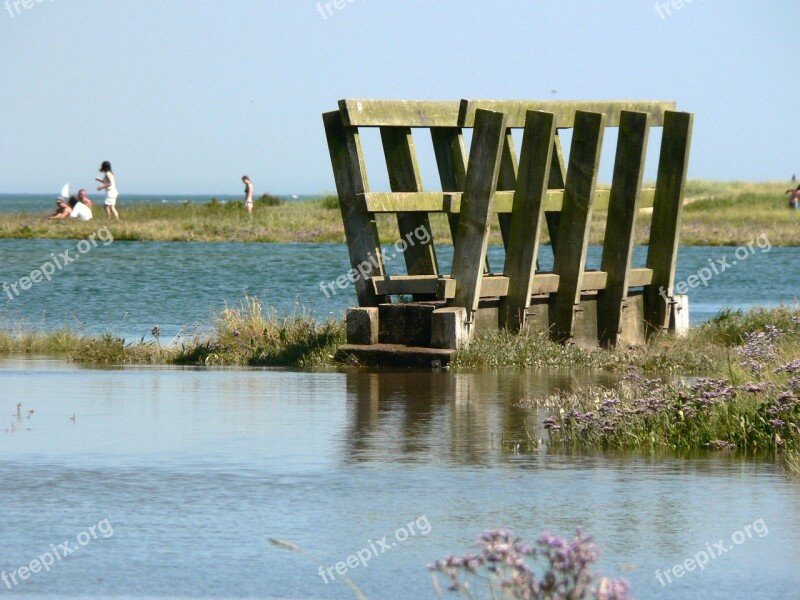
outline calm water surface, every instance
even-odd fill
[[[15,283],[55,255],[68,251],[79,259],[54,274],[51,282],[43,281],[17,296],[0,291],[0,323],[48,328],[64,326],[95,333],[109,331],[134,340],[148,334],[154,325],[159,325],[166,340],[181,331],[191,334],[196,325],[207,328],[213,311],[227,304],[237,305],[245,294],[255,295],[284,313],[304,308],[320,317],[343,315],[347,307],[357,304],[353,288],[324,294],[319,283],[334,280],[349,270],[346,247],[338,244],[151,243],[116,241],[105,246],[103,242],[83,255],[77,251],[77,240],[0,240],[0,283]],[[800,248],[773,248],[767,253],[755,246],[755,252],[710,280],[707,285],[689,289],[691,319],[696,323],[709,318],[725,306],[738,308],[796,302],[800,285]],[[684,281],[714,260],[734,261],[734,247],[685,247],[680,250],[676,280]],[[488,254],[494,271],[502,271],[504,257],[502,247],[491,246]],[[442,272],[449,272],[453,247],[438,248]],[[549,245],[542,248],[540,267],[547,270],[553,263]],[[600,248],[592,247],[587,267],[598,268],[600,260]],[[386,264],[389,273],[403,273],[401,256]],[[645,265],[646,248],[638,247],[634,259],[635,266]],[[391,255],[394,251],[388,246],[384,254]]]
[[[589,377],[566,373],[489,374],[321,372],[131,368],[90,371],[54,360],[9,358],[0,362],[0,570],[11,571],[29,563],[54,544],[71,541],[105,518],[113,525],[113,536],[97,538],[45,571],[2,593],[30,598],[171,597],[350,598],[346,588],[322,582],[317,567],[330,566],[421,517],[431,526],[349,573],[372,599],[434,598],[425,564],[448,553],[467,551],[482,528],[508,526],[531,540],[544,528],[565,535],[580,526],[595,535],[603,547],[602,571],[630,579],[637,598],[722,599],[800,599],[800,483],[787,480],[770,461],[706,453],[689,458],[669,455],[559,454],[543,449],[516,454],[507,443],[524,438],[524,422],[538,433],[544,413],[515,407],[517,400],[592,382]],[[732,535],[762,518],[769,533],[748,539],[706,566],[663,588],[654,577],[655,569],[668,569],[723,538],[728,545]],[[269,536],[293,541],[314,557],[313,561],[268,545]],[[16,418],[16,402],[22,402],[21,419]]]

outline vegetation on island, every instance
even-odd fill
[[[252,217],[248,216],[241,201],[171,204],[136,204],[128,206],[120,199],[121,221],[108,221],[97,211],[95,221],[85,222],[47,220],[45,214],[4,213],[0,221],[0,238],[35,238],[76,239],[88,236],[101,223],[108,226],[115,240],[230,242],[292,242],[343,243],[345,239],[336,196],[331,194],[307,201],[284,202],[279,198],[266,194],[256,201]],[[785,194],[786,184],[766,183],[689,181],[680,237],[682,245],[742,245],[766,234],[772,246],[800,246],[800,211],[789,211]],[[399,238],[395,215],[382,214],[376,219],[382,243],[392,244]],[[445,214],[431,214],[430,219],[433,238],[440,244],[453,243]],[[591,244],[602,244],[607,211],[597,209],[592,217]],[[643,208],[637,223],[636,244],[646,244],[649,237],[649,209]],[[498,226],[491,231],[490,244],[502,244]],[[542,243],[550,243],[545,226],[542,232]]]

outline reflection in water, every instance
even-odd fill
[[[348,422],[345,462],[373,461],[376,457],[391,456],[393,460],[409,462],[433,460],[456,464],[488,465],[494,463],[498,450],[527,447],[528,435],[537,440],[544,435],[541,425],[545,412],[519,406],[521,400],[597,384],[612,385],[615,379],[611,375],[586,372],[579,375],[562,369],[539,372],[479,373],[451,373],[431,371],[410,373],[406,371],[384,372],[353,371],[346,373]]]
[[[678,598],[682,600],[782,598],[800,586],[800,484],[785,480],[769,459],[705,452],[689,457],[660,453],[549,452],[544,446],[516,453],[505,442],[525,439],[525,422],[535,438],[545,414],[518,406],[518,400],[612,380],[586,372],[499,373],[385,372],[352,371],[315,373],[273,370],[127,368],[115,370],[81,369],[55,360],[0,359],[0,417],[14,414],[16,401],[36,410],[28,430],[0,434],[0,506],[0,570],[17,569],[48,547],[107,517],[114,525],[114,536],[83,551],[78,560],[61,561],[53,572],[32,578],[19,591],[28,598],[101,597],[195,597],[344,598],[347,590],[321,583],[316,566],[267,545],[267,537],[289,538],[316,556],[322,564],[333,564],[423,514],[433,527],[429,536],[413,538],[352,575],[370,599],[433,598],[425,564],[448,553],[466,551],[482,528],[509,526],[529,540],[546,528],[563,535],[580,526],[596,536],[603,549],[602,571],[630,578],[637,598]],[[769,536],[751,540],[719,559],[702,574],[693,573],[664,590],[652,576],[656,568],[666,569],[761,517],[769,527]]]

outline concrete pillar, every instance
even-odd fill
[[[466,345],[469,340],[469,331],[467,321],[467,312],[465,308],[461,307],[450,307],[435,310],[432,314],[431,321],[431,341],[433,347],[438,348],[457,350]]]
[[[361,345],[372,345],[378,343],[379,330],[378,325],[378,307],[361,307],[348,309],[346,316],[346,338],[348,344]]]

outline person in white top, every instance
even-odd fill
[[[72,210],[69,214],[69,219],[77,219],[80,221],[92,221],[92,209],[87,206],[82,202],[73,196],[69,201],[69,204]]]
[[[101,191],[105,189],[106,195],[104,206],[107,217],[111,218],[112,214],[119,221],[119,215],[116,208],[116,204],[118,193],[115,181],[115,177],[111,165],[109,161],[104,161],[101,165],[99,171],[105,175],[101,178],[95,179],[102,184],[96,189]]]

